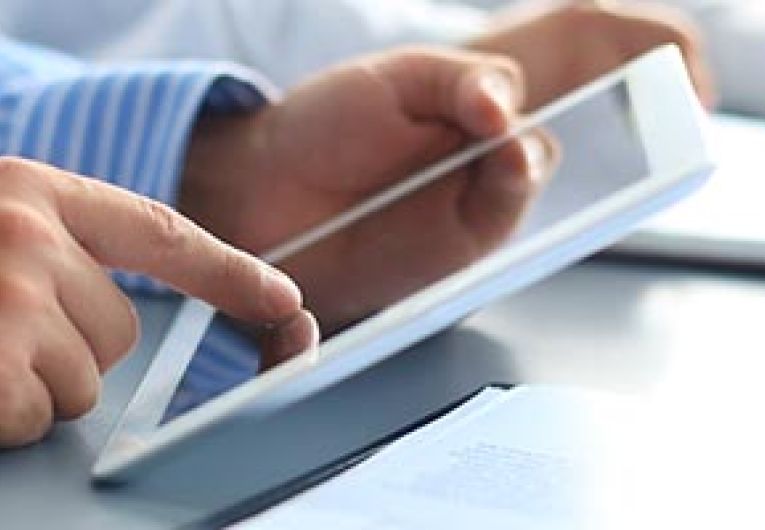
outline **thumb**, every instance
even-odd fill
[[[472,136],[485,137],[500,134],[508,127],[511,118],[522,106],[524,98],[524,84],[522,72],[517,63],[504,57],[467,51],[450,51],[422,48],[417,48],[384,57],[379,67],[385,79],[392,86],[403,112],[414,120],[447,121],[459,127]]]

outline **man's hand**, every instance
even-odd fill
[[[468,49],[504,54],[513,58],[522,66],[527,82],[526,110],[533,110],[596,78],[629,60],[661,44],[674,43],[680,47],[701,100],[709,107],[714,106],[715,94],[709,70],[705,62],[699,33],[693,24],[681,13],[670,7],[650,4],[614,3],[605,8],[592,1],[582,0],[565,2],[526,2],[499,13],[492,29],[468,45]]]
[[[283,274],[240,251],[227,246],[166,206],[97,181],[78,177],[41,164],[10,158],[0,158],[0,373],[0,447],[21,445],[41,438],[55,418],[70,419],[85,413],[93,406],[100,391],[100,375],[127,353],[138,337],[137,315],[127,297],[115,286],[102,267],[117,267],[150,274],[189,294],[201,298],[250,323],[277,327],[277,332],[291,335],[283,343],[310,345],[318,336],[311,316],[301,309],[301,296],[295,285]]]
[[[522,74],[510,59],[471,52],[412,49],[363,59],[325,73],[287,95],[284,101],[252,117],[209,117],[202,120],[192,142],[181,198],[182,210],[234,245],[259,255],[477,139],[499,135],[508,128],[524,98]],[[513,231],[528,199],[548,174],[554,149],[548,139],[537,130],[410,197],[405,201],[357,225],[298,257],[280,264],[297,280],[323,328],[327,331],[374,311],[490,251]]]

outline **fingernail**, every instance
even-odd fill
[[[522,147],[528,170],[528,175],[531,180],[535,182],[541,182],[547,179],[549,173],[550,157],[548,146],[537,134],[524,134],[519,140]]]
[[[479,85],[483,93],[490,97],[506,116],[509,116],[513,107],[514,99],[514,93],[510,82],[506,76],[494,70],[490,70],[482,73],[479,81]]]

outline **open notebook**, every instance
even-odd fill
[[[615,246],[610,251],[622,254],[666,258],[694,262],[760,267],[765,268],[765,121],[717,115],[712,121],[720,169],[700,191],[648,223],[644,228]]]
[[[596,528],[598,487],[608,437],[629,419],[629,402],[610,394],[554,386],[520,386],[510,389],[489,386],[457,408],[390,444],[366,460],[326,482],[266,511],[234,524],[234,530],[302,530],[308,528],[331,528],[335,530],[401,530],[435,528],[446,530],[471,528],[494,529],[521,528],[525,529]]]

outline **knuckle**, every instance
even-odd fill
[[[144,213],[148,222],[149,228],[147,236],[150,238],[150,244],[155,244],[164,249],[176,249],[185,247],[189,242],[192,234],[187,221],[179,214],[167,205],[148,199],[142,199],[141,202]]]
[[[19,175],[29,172],[33,168],[34,164],[22,158],[13,156],[3,155],[0,158],[0,175],[3,179],[10,178],[14,178]]]
[[[46,292],[42,285],[38,283],[19,275],[4,275],[0,274],[0,308],[6,308],[16,314],[24,314],[29,315],[42,314],[49,310],[50,300],[50,293]]]
[[[67,398],[66,403],[56,403],[56,413],[59,418],[63,420],[72,420],[81,417],[95,407],[99,399],[101,392],[101,379],[95,374],[89,372],[87,376],[82,378],[79,385],[75,388],[73,388],[71,394]]]
[[[51,167],[38,162],[18,157],[6,155],[0,155],[0,178],[3,184],[3,192],[11,192],[15,190],[29,190],[34,189],[39,192],[48,192],[52,190],[50,186],[52,182],[51,178],[59,172]]]
[[[431,66],[433,62],[446,58],[443,50],[425,45],[410,44],[397,48],[395,52],[385,57],[386,65],[396,73],[404,74],[410,72],[418,72]]]
[[[48,430],[53,420],[53,416],[51,403],[42,394],[30,391],[30,386],[20,374],[0,373],[0,446],[14,446],[28,444],[39,440]]]
[[[47,248],[56,248],[60,243],[60,238],[53,224],[44,214],[34,207],[14,200],[0,205],[0,246],[3,250],[14,249]]]
[[[243,253],[237,252],[226,252],[223,259],[222,274],[225,285],[239,285],[242,278],[247,277],[251,272],[248,261]],[[266,280],[264,270],[259,269],[255,271],[259,283],[258,287],[262,290]]]

